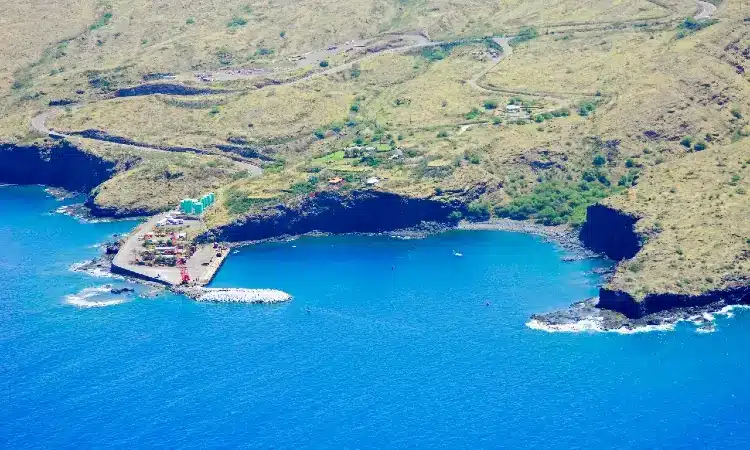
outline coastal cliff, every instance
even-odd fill
[[[299,235],[315,231],[335,233],[372,232],[390,231],[414,226],[424,222],[448,222],[450,213],[464,208],[459,204],[426,199],[411,198],[387,192],[373,191],[352,191],[347,193],[331,192],[322,192],[312,197],[308,197],[295,206],[279,205],[272,211],[261,216],[250,216],[230,224],[216,228],[210,235],[205,235],[204,239],[212,238],[224,241],[247,241],[264,239],[286,235]]]
[[[639,218],[602,204],[596,204],[587,207],[587,218],[580,231],[579,238],[587,247],[614,260],[621,260],[631,258],[641,249],[640,237],[635,230],[635,224]]]
[[[638,319],[675,309],[689,309],[705,307],[718,304],[725,305],[732,305],[750,303],[750,283],[745,279],[733,279],[722,288],[707,290],[697,294],[673,292],[650,292],[640,298],[627,290],[617,288],[618,284],[612,282],[600,288],[597,308],[618,312],[630,319]],[[580,231],[579,237],[586,246],[617,261],[634,258],[642,247],[642,238],[634,228],[639,217],[603,204],[596,204],[587,208],[587,219]],[[620,276],[616,271],[614,281]]]
[[[0,182],[18,184],[42,184],[74,191],[88,192],[114,175],[116,163],[85,151],[64,140],[51,142],[41,145],[25,145],[9,143],[0,143]]]
[[[649,294],[641,300],[636,300],[629,293],[616,290],[611,290],[605,287],[600,289],[598,307],[617,311],[632,319],[640,318],[674,308],[686,308],[701,307],[719,303],[726,305],[747,304],[750,300],[750,285],[740,285],[735,287],[719,290],[710,291],[695,295],[671,293],[661,293]]]

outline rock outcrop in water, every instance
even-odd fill
[[[709,313],[737,305],[750,304],[750,280],[744,279],[731,280],[725,289],[713,290],[695,294],[660,292],[649,293],[641,298],[623,290],[615,289],[608,285],[601,287],[598,298],[576,303],[567,309],[546,314],[532,316],[532,326],[553,331],[610,330],[633,330],[644,327],[668,327],[681,320],[690,320],[704,312]],[[641,238],[634,228],[638,218],[609,206],[598,204],[588,208],[586,222],[580,232],[580,240],[590,248],[618,261],[634,257],[641,250]]]
[[[43,145],[27,145],[7,143],[0,143],[0,182],[16,184],[42,184],[74,191],[88,192],[114,175],[116,163],[85,151],[66,141],[62,140],[50,142]]]
[[[733,288],[706,292],[694,295],[670,293],[659,293],[649,294],[640,300],[636,300],[630,293],[617,290],[611,290],[606,287],[600,288],[598,307],[619,312],[631,319],[637,319],[675,308],[691,308],[705,306],[721,302],[725,305],[750,304],[750,285],[740,285]]]
[[[347,193],[331,192],[323,192],[305,199],[297,206],[278,205],[273,212],[260,216],[250,216],[233,223],[217,228],[212,236],[206,235],[204,239],[213,238],[224,241],[253,241],[287,235],[299,235],[315,231],[332,233],[379,232],[389,231],[411,227],[424,222],[446,222],[450,213],[465,208],[459,202],[453,203],[434,200],[411,198],[387,192],[373,191],[352,191]]]

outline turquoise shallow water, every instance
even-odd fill
[[[630,335],[544,333],[523,326],[531,313],[551,310],[596,293],[597,277],[590,274],[597,261],[560,262],[561,251],[533,236],[495,232],[454,232],[421,240],[401,241],[383,237],[326,237],[246,248],[229,258],[213,285],[280,288],[296,296],[290,304],[272,306],[201,304],[169,294],[98,308],[80,308],[66,303],[66,296],[112,281],[71,272],[68,267],[98,253],[92,246],[134,226],[135,222],[84,224],[64,215],[48,213],[60,204],[35,187],[0,187],[0,352],[0,445],[4,448],[35,447],[444,447],[623,448],[748,447],[750,394],[745,381],[750,363],[744,344],[750,337],[750,313],[719,321],[717,333],[701,335],[686,325],[673,332]]]

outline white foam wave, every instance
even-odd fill
[[[604,332],[628,335],[648,332],[661,331],[670,331],[675,328],[675,324],[664,323],[657,325],[648,325],[632,328],[623,327],[616,329],[606,329],[602,326],[603,318],[590,318],[567,324],[547,324],[534,319],[526,323],[526,326],[532,329],[553,333],[558,332],[577,333],[586,332],[593,333]]]
[[[74,263],[69,266],[69,271],[85,273],[91,276],[98,278],[123,279],[123,276],[116,275],[107,270],[100,267],[95,267],[87,268],[87,265],[91,263],[91,261],[84,261],[80,262]]]
[[[70,294],[65,297],[65,303],[81,308],[90,308],[103,307],[121,304],[127,301],[127,298],[122,298],[102,300],[96,300],[92,298],[105,293],[110,292],[112,286],[106,285],[102,286],[85,288],[76,294]]]
[[[526,323],[526,326],[532,329],[553,333],[558,332],[578,333],[585,332],[593,333],[596,332],[606,332],[626,335],[657,331],[674,331],[679,322],[689,322],[696,326],[695,332],[703,334],[712,333],[717,330],[716,323],[717,316],[724,316],[728,318],[734,317],[734,311],[739,310],[750,309],[750,305],[730,305],[714,312],[706,312],[684,319],[679,319],[672,322],[666,322],[656,325],[646,325],[632,328],[624,327],[617,329],[605,329],[602,324],[604,319],[600,317],[594,317],[585,319],[575,322],[564,324],[549,324],[533,319]]]

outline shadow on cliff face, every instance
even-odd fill
[[[635,224],[639,218],[598,203],[587,208],[587,218],[579,233],[579,238],[588,248],[605,255],[614,260],[628,259],[635,256],[641,248],[640,238],[635,231]]]
[[[460,203],[445,202],[436,200],[411,198],[385,192],[373,191],[352,191],[347,193],[331,192],[324,192],[304,200],[297,206],[280,205],[268,215],[247,217],[225,226],[217,228],[212,235],[205,235],[205,239],[213,238],[228,241],[251,241],[287,235],[298,235],[315,231],[332,233],[377,232],[389,231],[416,226],[423,222],[448,222],[451,212],[465,209]]]
[[[6,143],[0,143],[0,182],[16,184],[43,184],[49,186],[62,188],[73,191],[87,192],[112,177],[116,171],[116,162],[107,160],[82,150],[67,141],[63,140],[40,145],[25,145]]]

